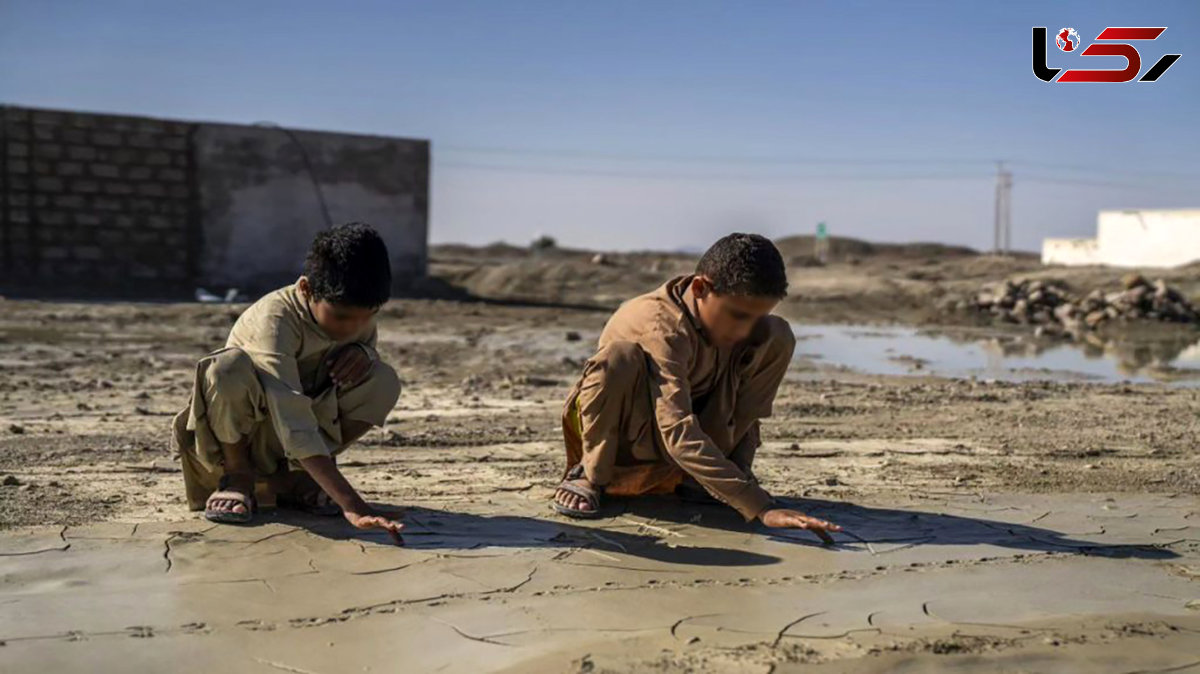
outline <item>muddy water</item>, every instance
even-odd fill
[[[1200,386],[1200,332],[1156,340],[1093,340],[1080,342],[1036,339],[1030,336],[966,331],[944,332],[905,327],[870,327],[839,325],[796,325],[797,359],[824,373],[840,370],[879,375],[925,375],[1017,381],[1041,380],[1149,383],[1158,381],[1185,386]]]

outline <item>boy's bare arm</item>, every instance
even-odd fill
[[[300,459],[301,465],[313,478],[329,497],[342,508],[345,519],[358,529],[378,529],[386,531],[398,545],[403,544],[400,533],[404,525],[398,521],[378,515],[361,497],[340,472],[333,460],[327,456],[312,456]]]

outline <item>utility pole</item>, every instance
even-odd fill
[[[1012,174],[1004,168],[1004,161],[996,161],[997,168],[995,192],[994,221],[994,245],[993,252],[998,255],[1010,252],[1011,248],[1011,198]]]

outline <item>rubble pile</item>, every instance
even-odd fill
[[[989,286],[969,301],[960,303],[961,307],[989,313],[998,321],[1039,326],[1039,333],[1059,334],[1064,333],[1076,334],[1095,329],[1108,322],[1126,322],[1138,320],[1153,320],[1184,323],[1200,323],[1200,314],[1183,295],[1160,279],[1152,283],[1139,274],[1130,274],[1122,279],[1123,290],[1107,293],[1097,289],[1081,297],[1072,295],[1068,288],[1053,281],[1031,280],[1015,281],[1009,280]]]

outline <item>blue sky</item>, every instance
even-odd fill
[[[455,1],[425,2],[153,2],[0,0],[0,102],[246,123],[267,120],[290,126],[430,138],[434,148],[432,240],[523,243],[545,232],[568,244],[611,249],[700,247],[731,228],[780,235],[809,231],[823,219],[834,233],[880,240],[938,240],[987,248],[991,241],[994,159],[1013,161],[1014,244],[1036,250],[1043,236],[1084,236],[1093,233],[1097,209],[1200,206],[1200,2],[682,2]],[[1030,74],[1030,28],[1074,26],[1087,43],[1106,26],[1168,26],[1161,39],[1140,45],[1146,70],[1162,52],[1184,55],[1158,82],[1109,85],[1045,84]],[[1050,46],[1050,66],[1120,68],[1122,59],[1062,53]]]

